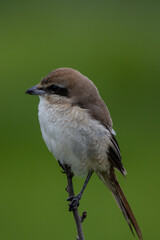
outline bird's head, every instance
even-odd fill
[[[43,78],[39,84],[33,87],[29,88],[26,92],[27,94],[34,95],[38,95],[43,98],[44,97],[50,101],[54,103],[57,99],[65,101],[69,101],[73,104],[77,104],[78,105],[82,103],[93,101],[98,94],[98,91],[93,82],[76,70],[75,70],[71,68],[60,68],[53,71]]]

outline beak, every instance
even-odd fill
[[[35,95],[44,95],[45,93],[45,91],[43,90],[38,89],[37,86],[38,85],[34,86],[30,88],[25,92],[26,94]]]

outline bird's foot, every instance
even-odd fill
[[[81,198],[81,194],[80,193],[76,196],[69,196],[71,197],[67,198],[67,201],[71,201],[69,205],[68,203],[69,207],[69,211],[72,211],[77,209],[79,205],[79,202]]]

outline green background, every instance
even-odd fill
[[[41,135],[37,115],[38,97],[29,96],[24,94],[27,89],[36,84],[46,75],[55,68],[65,66],[75,68],[93,80],[110,110],[121,149],[123,162],[128,173],[126,181],[117,173],[120,183],[133,210],[140,226],[145,240],[160,239],[159,215],[160,193],[159,180],[160,156],[159,152],[160,92],[160,1],[58,1],[7,1],[0,2],[0,88],[0,144],[1,148],[0,173],[0,240],[27,240],[76,239],[76,229],[72,214],[68,212],[65,175],[61,175],[60,168],[52,155],[47,149]],[[86,209],[88,216],[83,225],[85,236],[87,240],[96,239],[133,239],[129,229],[111,194],[99,180],[95,174],[89,184],[80,204],[80,213]],[[75,178],[75,192],[79,192],[84,180]]]

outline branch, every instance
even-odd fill
[[[86,216],[86,211],[85,213],[85,217],[84,216],[84,212],[81,218],[79,215],[78,210],[79,209],[75,209],[74,211],[73,209],[73,214],[76,224],[78,236],[77,235],[77,240],[84,240],[84,236],[82,226],[82,221],[83,221]],[[71,167],[69,166],[65,166],[65,171],[67,178],[68,186],[67,190],[69,194],[69,197],[74,196],[73,181],[72,183],[73,174],[71,170]]]

